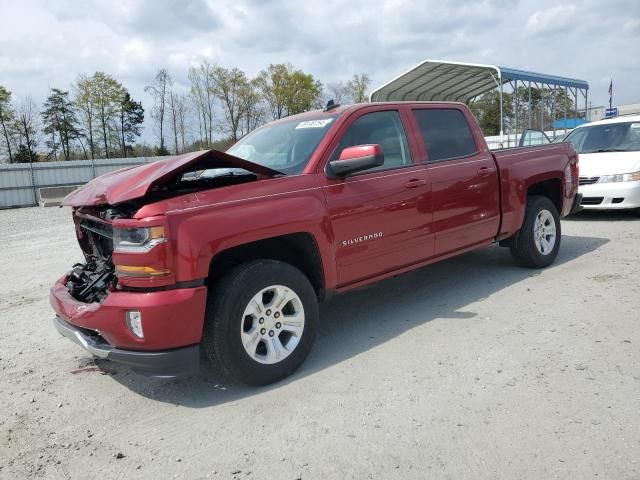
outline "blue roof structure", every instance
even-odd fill
[[[496,67],[500,70],[503,81],[517,80],[528,81],[552,85],[563,86],[588,90],[589,86],[587,81],[552,75],[543,74],[505,67]]]

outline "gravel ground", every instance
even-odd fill
[[[51,324],[52,312],[47,299],[50,284],[80,258],[68,209],[0,210],[0,478],[66,478],[411,479],[438,478],[509,479],[590,478],[622,480],[640,478],[640,241],[640,220],[625,214],[582,214],[563,222],[564,236],[559,256],[553,267],[537,272],[514,267],[507,250],[495,247],[475,252],[336,298],[321,307],[321,332],[310,358],[294,377],[265,389],[231,385],[206,368],[199,377],[167,380],[140,377],[126,368],[104,362],[97,364],[75,344],[59,336]]]

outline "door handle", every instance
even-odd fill
[[[417,187],[426,185],[426,180],[422,179],[411,179],[404,184],[405,188],[415,188]]]
[[[493,173],[493,169],[492,169],[488,167],[481,167],[478,171],[478,175],[484,177],[491,175]]]

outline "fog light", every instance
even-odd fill
[[[141,312],[137,311],[126,311],[126,321],[129,328],[138,338],[144,338],[142,323],[142,319]]]

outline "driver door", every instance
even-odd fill
[[[405,113],[397,109],[370,111],[363,112],[344,126],[338,134],[329,161],[337,158],[345,147],[367,144],[380,144],[384,155],[384,165],[342,179],[328,180],[323,188],[334,238],[336,264],[339,287],[356,282],[415,263],[432,255],[434,242],[430,227],[432,219],[431,188],[427,171],[424,165],[415,164],[405,130],[403,119]]]

